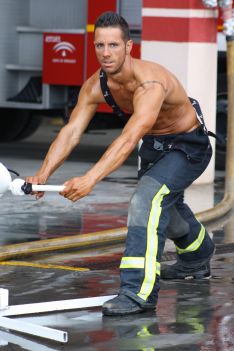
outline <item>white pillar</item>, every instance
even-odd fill
[[[183,0],[179,1],[169,0],[143,0],[142,19],[142,39],[141,58],[147,60],[154,61],[164,66],[177,76],[183,85],[189,96],[193,97],[199,101],[203,112],[206,124],[209,130],[215,132],[216,110],[216,93],[217,71],[217,10],[204,8],[201,0]],[[209,166],[195,183],[209,183],[214,181],[214,155]],[[215,144],[213,138],[210,138],[214,149]]]

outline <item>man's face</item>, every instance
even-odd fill
[[[116,27],[107,27],[103,28],[97,28],[95,32],[94,44],[97,58],[102,68],[105,72],[110,74],[114,74],[119,72],[125,60],[126,55],[127,51],[127,47],[129,42],[126,43],[123,39],[122,33],[120,28]]]

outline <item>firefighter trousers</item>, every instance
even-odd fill
[[[196,268],[209,260],[214,250],[214,245],[205,228],[195,217],[192,211],[184,202],[184,190],[196,179],[201,175],[206,168],[212,155],[212,150],[208,136],[202,127],[199,127],[192,132],[165,136],[147,136],[143,138],[143,142],[139,152],[141,159],[141,168],[139,172],[139,182],[130,202],[128,217],[128,231],[125,251],[120,264],[120,278],[121,282],[120,293],[124,294],[135,300],[145,307],[156,304],[159,290],[160,264],[166,238],[172,239],[176,246],[178,258],[186,267]]]

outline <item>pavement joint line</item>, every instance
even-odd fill
[[[67,270],[72,271],[81,271],[79,272],[85,271],[89,271],[91,270],[87,268],[75,267],[71,267],[59,265],[45,264],[34,263],[30,262],[22,261],[2,261],[1,263],[0,261],[0,265],[5,266],[12,266],[29,267],[47,269]]]

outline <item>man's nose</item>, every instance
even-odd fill
[[[108,45],[106,45],[105,44],[104,49],[103,55],[105,56],[109,56],[110,55],[110,51]]]

